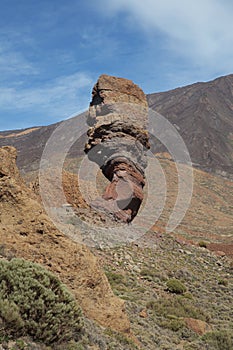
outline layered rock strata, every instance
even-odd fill
[[[101,198],[96,199],[92,204],[95,208],[103,210],[111,214],[116,218],[129,223],[137,214],[143,199],[143,188],[145,184],[145,169],[147,165],[146,152],[149,147],[149,139],[147,130],[148,114],[148,107],[146,97],[142,90],[130,80],[105,75],[101,75],[93,88],[91,101],[87,121],[90,126],[88,133],[88,141],[85,147],[85,151],[88,155],[89,159],[97,163],[105,176],[110,182]]]

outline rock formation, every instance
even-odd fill
[[[0,149],[0,240],[1,254],[4,249],[5,256],[17,257],[39,263],[56,274],[69,288],[73,292],[85,315],[90,318],[95,320],[105,327],[109,327],[119,331],[127,332],[131,328],[125,311],[124,301],[114,295],[106,277],[100,268],[97,260],[91,252],[85,247],[72,241],[56,228],[50,219],[45,213],[41,204],[37,201],[37,197],[25,184],[19,173],[15,163],[17,151],[12,147],[4,147]]]
[[[90,126],[88,133],[88,141],[85,147],[85,151],[88,155],[89,159],[97,163],[105,176],[111,182],[107,187],[102,197],[95,200],[92,204],[93,207],[106,211],[111,214],[116,218],[128,223],[136,216],[143,199],[143,188],[145,184],[145,169],[147,165],[146,152],[149,146],[147,127],[148,113],[148,107],[146,97],[142,90],[130,80],[105,75],[101,75],[93,89],[91,101],[87,121]]]

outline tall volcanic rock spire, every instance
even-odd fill
[[[111,182],[107,187],[102,197],[95,200],[92,204],[95,208],[103,210],[111,214],[115,217],[125,222],[131,222],[136,215],[143,199],[143,188],[145,184],[145,169],[147,165],[146,152],[149,146],[147,127],[148,119],[148,107],[146,97],[142,90],[130,80],[105,75],[101,75],[94,87],[92,93],[92,100],[90,104],[89,113],[87,121],[90,126],[88,133],[88,141],[85,147],[85,151],[88,155],[89,159],[97,163],[105,176]]]

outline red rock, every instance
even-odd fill
[[[146,97],[142,90],[130,80],[103,75],[101,75],[93,89],[92,96],[92,100],[89,110],[88,122],[91,127],[88,132],[88,142],[85,147],[85,151],[88,155],[89,159],[97,163],[105,176],[111,182],[107,187],[102,197],[95,200],[91,205],[97,209],[100,209],[110,213],[116,218],[129,223],[137,214],[143,199],[143,188],[145,184],[145,178],[144,171],[147,165],[146,152],[149,146],[147,127],[148,109]]]

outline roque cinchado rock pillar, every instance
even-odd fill
[[[106,75],[101,75],[93,88],[91,101],[87,121],[90,128],[88,131],[88,141],[85,147],[85,151],[88,155],[89,159],[97,163],[105,176],[110,182],[101,198],[98,198],[91,204],[97,209],[103,210],[116,218],[125,222],[130,222],[137,214],[143,199],[143,188],[145,184],[145,169],[147,165],[146,151],[149,149],[149,141],[147,129],[148,117],[148,106],[145,94],[140,88],[131,81],[123,78],[119,78]]]

